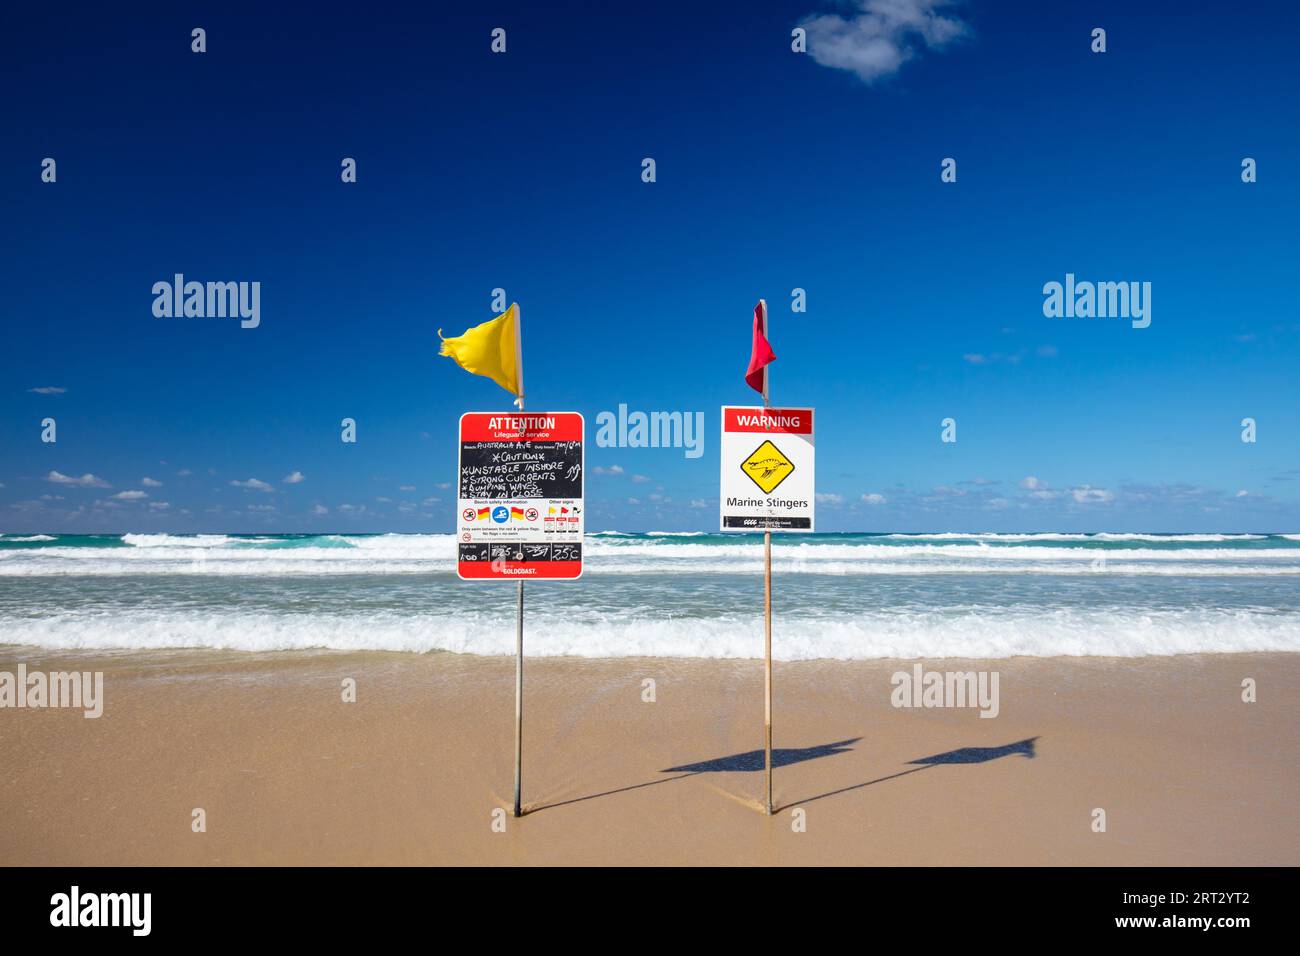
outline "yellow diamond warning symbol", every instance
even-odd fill
[[[765,494],[769,494],[785,480],[794,470],[794,464],[769,440],[765,440],[750,456],[741,463],[741,469]]]

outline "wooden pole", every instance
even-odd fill
[[[521,816],[522,736],[523,682],[524,582],[521,577],[517,582],[517,622],[515,693],[515,757],[513,815],[517,818]],[[522,340],[521,317],[516,305],[516,324],[515,335],[518,384],[520,392],[515,403],[522,414],[524,408],[524,393],[522,363]]]
[[[772,781],[772,585],[771,562],[771,530],[765,530],[764,539],[765,561],[765,580],[764,593],[765,615],[765,756],[766,778],[766,808],[769,815],[773,814]]]
[[[765,799],[767,815],[772,815],[774,811],[772,793],[772,680],[773,676],[772,661],[772,584],[771,561],[771,528],[764,528],[764,556],[765,671]],[[769,365],[763,368],[763,401],[765,409],[770,408],[769,391]],[[765,300],[760,298],[762,332],[765,339],[768,334],[768,318]]]
[[[521,816],[522,727],[523,681],[523,631],[524,609],[524,583],[522,579],[517,581],[517,629],[515,695],[515,760],[513,814],[516,818]]]

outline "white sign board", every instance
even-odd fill
[[[722,531],[745,531],[766,530],[796,532],[813,532],[815,504],[813,408],[773,408],[722,406],[721,439],[720,527]]]

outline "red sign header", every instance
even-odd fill
[[[809,434],[813,433],[813,409],[807,408],[724,407],[723,430],[727,433],[778,433]]]
[[[583,425],[581,414],[570,412],[552,412],[544,413],[512,412],[480,413],[465,413],[461,421],[461,441],[578,441],[582,439]]]

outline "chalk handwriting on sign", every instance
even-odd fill
[[[477,442],[470,448],[462,448],[459,498],[466,499],[574,498],[580,489],[582,446],[581,441],[563,441],[539,443],[527,442]]]

